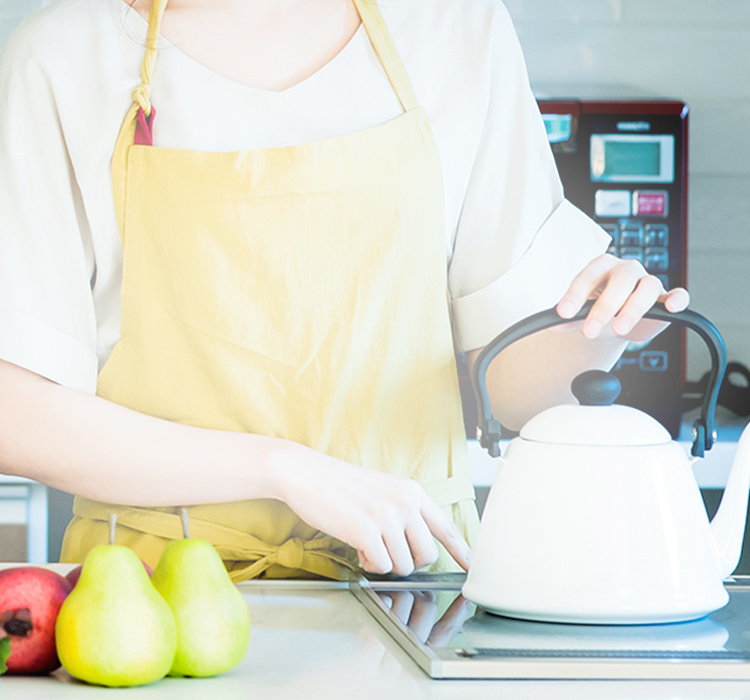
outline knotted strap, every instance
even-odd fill
[[[138,107],[133,141],[134,145],[153,145],[153,120],[156,112],[151,102],[151,81],[158,57],[157,46],[161,22],[168,0],[153,0],[150,9],[146,45],[141,68],[141,84],[134,89],[132,94],[134,102]]]
[[[292,571],[301,571],[331,579],[344,580],[348,578],[348,572],[356,568],[357,561],[351,549],[339,541],[319,532],[308,541],[294,536],[279,545],[270,544],[251,534],[226,526],[195,517],[190,515],[190,533],[192,537],[207,540],[212,543],[226,564],[232,581],[240,581],[258,577],[276,563]],[[143,534],[169,541],[182,537],[182,527],[179,515],[175,512],[143,508],[106,504],[78,497],[74,505],[74,514],[81,518],[108,524],[111,513],[117,513],[117,530],[127,529],[136,535]]]
[[[152,107],[150,99],[151,93],[151,81],[158,57],[157,46],[162,19],[168,0],[152,0],[149,15],[146,45],[141,68],[141,84],[135,88],[132,94],[134,102],[138,104],[146,116],[151,115]]]
[[[321,532],[316,532],[308,539],[292,536],[278,545],[269,543],[253,534],[197,517],[190,513],[190,536],[211,542],[227,566],[231,579],[236,582],[258,577],[274,565],[284,567],[291,576],[302,572],[336,580],[347,580],[350,572],[358,567],[355,551],[341,542]],[[127,542],[130,537],[122,531],[129,531],[136,542],[141,534],[167,542],[182,537],[182,523],[176,511],[107,504],[79,497],[75,499],[73,513],[79,518],[100,523],[107,532],[110,515],[117,513],[118,533]],[[474,499],[473,487],[467,478],[451,477],[424,485],[425,491],[437,504],[445,508],[460,501]]]

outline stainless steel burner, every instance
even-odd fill
[[[731,597],[728,606],[704,618],[690,622],[656,625],[609,626],[531,622],[500,617],[481,610],[460,595],[464,574],[418,575],[405,579],[361,579],[352,583],[352,590],[357,598],[425,672],[433,678],[478,679],[564,678],[589,679],[750,679],[750,577],[737,577],[724,582]]]

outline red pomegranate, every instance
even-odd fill
[[[8,674],[46,674],[60,667],[55,646],[55,625],[59,609],[72,587],[64,577],[50,570],[33,566],[24,566],[0,570],[0,635],[10,637],[11,652],[7,660]]]

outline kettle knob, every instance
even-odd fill
[[[621,385],[617,377],[608,372],[600,370],[590,370],[580,374],[574,378],[571,384],[571,391],[581,406],[608,406],[613,404],[621,392]]]

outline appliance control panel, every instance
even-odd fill
[[[538,100],[567,199],[593,218],[611,237],[609,252],[621,258],[637,260],[667,288],[686,285],[687,139],[687,107],[683,102],[654,100],[555,99]],[[676,437],[681,419],[679,400],[685,377],[685,334],[681,328],[670,327],[648,344],[630,344],[614,371],[623,385],[622,402],[652,413]]]

